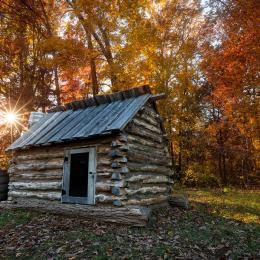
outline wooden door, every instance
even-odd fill
[[[95,148],[83,148],[79,149],[74,149],[66,151],[64,161],[63,179],[62,196],[62,202],[68,203],[89,204],[95,204],[95,192],[96,170],[96,153]]]

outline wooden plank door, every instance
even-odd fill
[[[62,202],[66,203],[89,204],[95,204],[95,193],[96,171],[96,152],[95,148],[82,148],[69,150],[65,152],[63,176],[62,198]]]

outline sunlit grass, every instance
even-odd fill
[[[225,192],[221,190],[198,190],[186,189],[182,191],[187,194],[191,203],[196,207],[204,206],[209,211],[214,214],[233,220],[241,221],[245,223],[256,223],[260,224],[260,191],[254,190],[226,190]]]

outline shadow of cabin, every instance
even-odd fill
[[[152,96],[149,85],[124,91],[74,102],[54,108],[49,111],[25,133],[7,149],[14,154],[9,172],[10,176],[8,199],[10,205],[23,208],[30,208],[57,213],[77,215],[104,221],[141,226],[146,224],[149,218],[152,206],[166,206],[171,186],[171,180],[170,161],[167,142],[161,118],[156,107],[156,100],[162,98],[162,94]]]

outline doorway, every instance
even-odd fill
[[[95,148],[84,148],[80,149],[75,149],[69,150],[65,152],[64,165],[63,179],[62,196],[62,202],[68,203],[89,204],[95,204],[95,197],[96,161]]]

